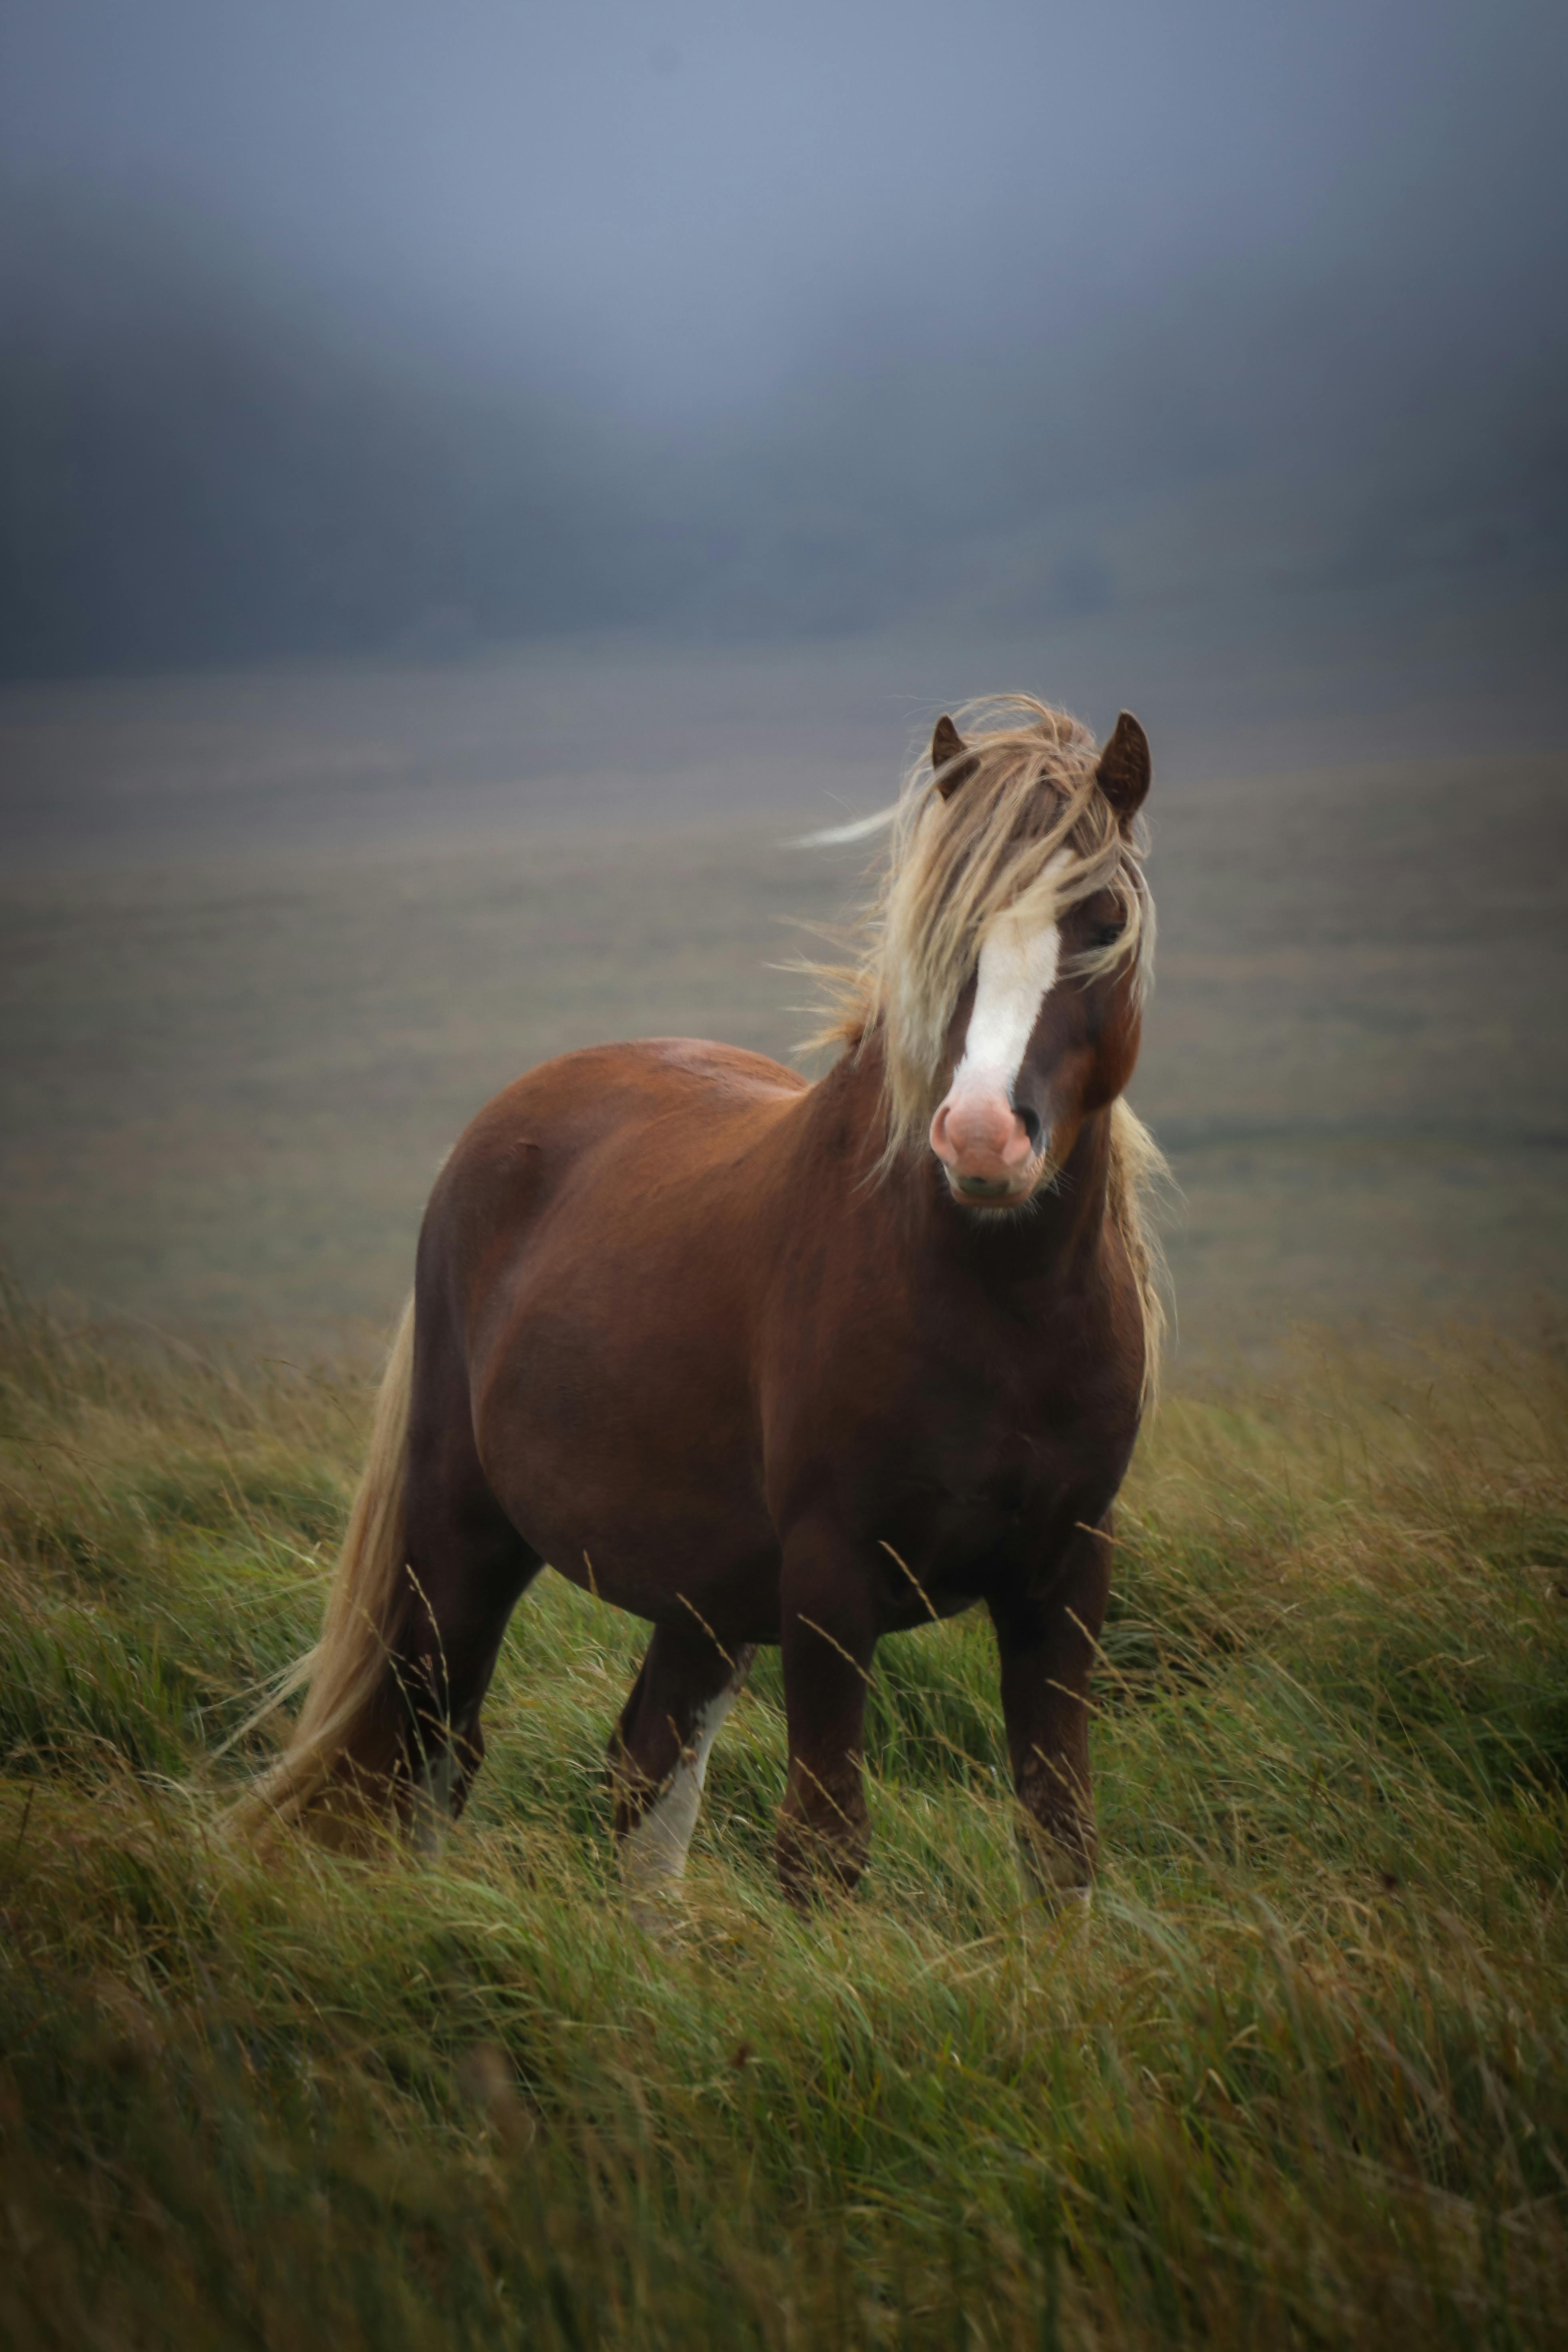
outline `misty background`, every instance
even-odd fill
[[[1532,1332],[1568,1301],[1568,11],[1522,0],[1095,5],[393,0],[11,0],[0,21],[0,1249],[28,1291],[176,1326],[321,1339],[376,1332],[402,1293],[431,1174],[472,1111],[530,1063],[600,1038],[710,1034],[786,1056],[814,1023],[788,961],[858,902],[863,855],[802,850],[804,831],[880,806],[940,709],[1023,686],[1107,729],[1130,706],[1151,731],[1160,972],[1133,1097],[1173,1156],[1185,1204],[1171,1233],[1184,1367],[1237,1345],[1266,1358],[1297,1321],[1409,1329],[1448,1316]]]
[[[1568,573],[1568,144],[1561,136],[1568,18],[1543,1],[1317,0],[1312,6],[982,4],[515,5],[514,0],[12,1],[0,40],[0,661],[14,678],[364,654],[425,660],[587,631],[656,631],[689,643],[817,640],[939,622],[968,641],[1037,642],[1090,625],[1184,634],[1223,672],[1221,643],[1416,665],[1457,614],[1527,704],[1552,703]]]

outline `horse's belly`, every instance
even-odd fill
[[[724,1643],[773,1638],[778,1617],[778,1549],[763,1493],[760,1433],[733,1315],[691,1316],[692,1268],[616,1265],[612,1250],[524,1275],[514,1310],[475,1383],[475,1431],[487,1481],[520,1532],[557,1570],[603,1599],[647,1619],[701,1618]]]

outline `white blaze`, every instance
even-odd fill
[[[1023,921],[1013,909],[1005,909],[988,925],[980,948],[975,996],[962,1057],[948,1098],[952,1103],[969,1091],[999,1092],[1009,1100],[1044,1000],[1056,981],[1060,944],[1058,924]]]

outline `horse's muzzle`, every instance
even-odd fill
[[[951,1196],[963,1205],[993,1208],[1018,1206],[1030,1198],[1036,1189],[1038,1169],[1029,1168],[1023,1181],[962,1175],[950,1166],[943,1167]]]
[[[992,1207],[1015,1205],[1029,1198],[1040,1173],[1043,1158],[1026,1122],[998,1088],[955,1089],[934,1113],[929,1143],[943,1169],[952,1198],[967,1205]]]

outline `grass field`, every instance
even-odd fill
[[[1568,1380],[1560,1356],[1301,1361],[1289,1380],[1168,1405],[1136,1465],[1100,1680],[1096,1752],[1105,1865],[1091,1920],[1065,1929],[1029,1908],[1014,1865],[988,1631],[969,1620],[884,1644],[869,1737],[875,1864],[858,1897],[801,1922],[780,1906],[769,1863],[784,1747],[775,1663],[765,1658],[718,1748],[686,1901],[658,1942],[629,1923],[616,1888],[599,1756],[636,1662],[638,1627],[548,1578],[519,1612],[488,1711],[490,1764],[441,1865],[331,1861],[303,1847],[263,1863],[224,1841],[217,1807],[246,1759],[214,1759],[253,1685],[310,1637],[366,1419],[363,1381],[329,1369],[234,1366],[63,1328],[14,1305],[0,1349],[4,1441],[0,1827],[0,2338],[21,2352],[84,2347],[726,2346],[1556,2346],[1568,2284]]]
[[[1133,683],[1105,677],[1153,724],[1160,971],[1135,1097],[1171,1151],[1185,1201],[1170,1239],[1181,1330],[1167,1403],[1135,1466],[1097,1698],[1103,1876],[1091,1921],[1065,1930],[1027,1906],[1015,1868],[988,1630],[967,1621],[883,1645],[870,1727],[875,1866],[856,1899],[802,1923],[782,1908],[770,1864],[784,1751],[776,1661],[765,1657],[719,1745],[685,1904],[656,1942],[627,1920],[616,1881],[599,1759],[637,1663],[639,1628],[545,1578],[508,1638],[489,1713],[491,1762],[442,1864],[253,1856],[221,1833],[222,1803],[263,1742],[221,1756],[256,1685],[310,1642],[364,1433],[372,1347],[407,1287],[417,1215],[439,1159],[484,1098],[533,1061],[598,1038],[696,1032],[786,1055],[809,1022],[784,962],[855,898],[860,857],[787,845],[806,826],[875,806],[949,666],[838,651],[659,663],[597,649],[590,661],[18,690],[0,698],[0,1244],[33,1300],[0,1316],[0,2342],[21,2352],[131,2347],[681,2347],[1555,2346],[1568,2303],[1568,1384],[1562,1341],[1568,1293],[1568,799],[1560,753],[1340,719],[1327,687],[1298,772],[1281,772],[1274,688],[1236,668],[1273,766],[1206,765]]]

